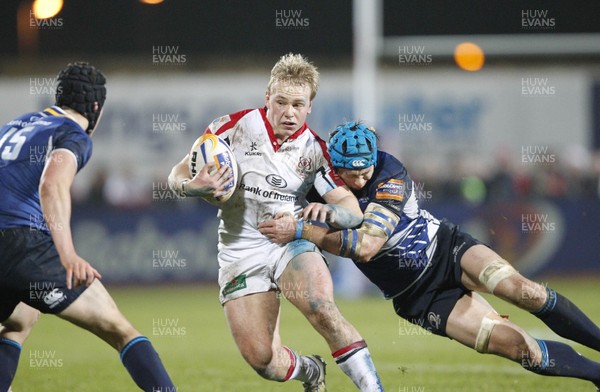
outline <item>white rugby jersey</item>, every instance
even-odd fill
[[[245,110],[218,118],[209,125],[205,132],[214,134],[226,141],[232,150],[238,163],[238,178],[237,189],[229,200],[221,206],[218,216],[221,220],[219,228],[219,251],[224,247],[234,249],[247,249],[270,241],[258,231],[258,224],[266,220],[272,219],[277,212],[287,211],[295,215],[304,207],[306,195],[313,186],[321,196],[344,183],[331,169],[326,143],[304,124],[280,146],[277,141],[272,128],[266,117],[266,108]]]

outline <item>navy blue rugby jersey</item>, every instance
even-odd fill
[[[403,164],[393,156],[383,151],[378,151],[377,163],[372,177],[361,191],[354,191],[363,213],[370,203],[379,204],[400,217],[400,221],[380,251],[367,263],[354,262],[358,268],[376,285],[381,289],[386,298],[391,298],[407,291],[416,283],[431,266],[431,261],[437,244],[436,235],[440,221],[424,210],[420,209],[414,190],[414,184]]]
[[[41,209],[38,189],[47,156],[55,149],[68,149],[76,159],[78,172],[88,162],[92,153],[92,140],[79,125],[59,107],[53,106],[41,112],[29,113],[5,124],[0,130],[0,196],[0,229],[23,227],[48,231]]]

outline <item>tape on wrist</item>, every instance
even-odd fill
[[[297,223],[296,232],[294,238],[296,240],[301,239],[302,237],[302,232],[304,225],[304,221],[302,220],[298,220]]]

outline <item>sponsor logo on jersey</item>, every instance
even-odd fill
[[[285,179],[278,175],[274,174],[270,174],[265,177],[265,178],[268,184],[278,188],[285,188],[287,187],[287,183]]]
[[[258,151],[257,142],[251,142],[250,147],[250,151],[246,151],[245,154],[245,156],[260,156],[264,155],[262,153]]]
[[[466,244],[467,243],[463,241],[460,245],[455,246],[452,251],[453,259],[454,263],[459,263],[460,261],[458,258],[459,253],[461,250]]]
[[[246,280],[246,274],[241,274],[226,284],[224,288],[223,289],[223,295],[225,296],[230,294],[236,291],[243,289],[247,287]]]
[[[441,316],[432,312],[429,312],[428,317],[428,321],[431,326],[437,330],[439,330],[441,322]]]
[[[388,180],[388,181],[378,184],[375,197],[380,200],[384,199],[395,200],[402,202],[404,198],[405,193],[405,183],[403,180],[393,179]]]
[[[263,189],[258,186],[249,186],[241,182],[238,188],[243,190],[246,192],[252,193],[258,196],[261,196],[265,198],[270,199],[286,202],[291,202],[296,203],[298,200],[298,196],[291,194],[286,194],[280,193],[276,191],[267,189]]]
[[[57,288],[56,288],[46,294],[43,299],[44,301],[51,309],[55,307],[60,303],[66,299],[62,291],[61,291]]]

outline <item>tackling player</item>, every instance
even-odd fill
[[[580,355],[564,343],[535,339],[509,320],[500,316],[477,291],[490,293],[534,314],[560,336],[600,351],[600,329],[570,301],[553,290],[526,279],[496,253],[448,221],[437,219],[418,206],[412,181],[403,164],[389,154],[377,150],[375,131],[354,121],[338,127],[330,138],[329,151],[334,168],[358,199],[365,216],[362,225],[354,229],[338,230],[315,226],[304,220],[296,221],[290,213],[278,214],[278,220],[262,223],[260,231],[277,243],[284,243],[299,238],[308,239],[329,252],[351,258],[359,269],[392,301],[397,315],[438,335],[446,336],[480,352],[498,355],[520,363],[525,369],[541,375],[573,377],[588,380],[600,386],[600,365]]]
[[[362,216],[356,198],[331,171],[325,144],[305,123],[318,87],[318,71],[303,56],[290,53],[282,57],[273,68],[266,92],[266,104],[264,108],[246,110],[218,118],[209,125],[206,132],[217,135],[229,143],[239,167],[238,189],[219,211],[220,222],[218,251],[220,298],[233,337],[243,357],[258,374],[267,379],[277,381],[296,379],[304,383],[304,391],[325,391],[325,364],[319,356],[303,356],[281,344],[279,332],[280,293],[299,309],[312,325],[326,340],[338,365],[362,391],[381,391],[382,387],[365,342],[356,330],[341,314],[334,302],[331,277],[325,261],[315,245],[305,240],[294,241],[284,246],[274,244],[258,231],[258,224],[274,217],[277,211],[300,212],[307,193],[314,186],[330,205],[314,205],[310,210],[316,218],[341,227],[353,227],[361,223]],[[223,168],[209,176],[209,165],[205,165],[193,179],[188,175],[188,155],[172,169],[169,179],[170,187],[178,193],[194,196],[220,196],[228,182],[228,169]]]
[[[2,194],[0,201],[0,321],[3,325],[0,341],[0,392],[8,389],[16,371],[22,343],[37,317],[37,311],[54,314],[95,334],[120,352],[120,358],[136,384],[144,391],[175,390],[172,382],[150,341],[139,333],[122,314],[100,281],[98,271],[76,253],[72,240],[70,225],[71,206],[70,189],[75,175],[89,161],[92,151],[92,136],[100,119],[106,96],[105,76],[93,66],[79,62],[67,66],[57,77],[56,104],[41,111],[23,115],[0,128],[0,187]]]

